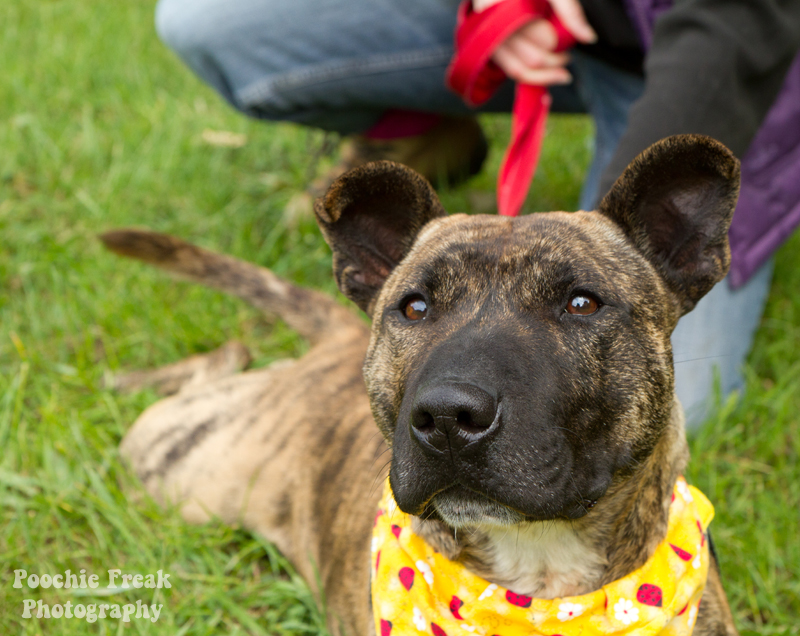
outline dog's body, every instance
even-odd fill
[[[185,518],[196,523],[216,516],[229,523],[240,523],[273,541],[313,585],[318,570],[335,632],[373,634],[369,597],[371,528],[387,472],[399,507],[416,516],[415,531],[440,552],[492,582],[530,596],[553,598],[588,593],[641,567],[664,537],[672,489],[688,458],[681,409],[674,397],[669,336],[678,318],[726,274],[729,260],[726,235],[738,188],[738,164],[724,148],[706,139],[687,137],[662,142],[634,162],[596,212],[554,213],[519,218],[445,216],[430,186],[410,171],[389,163],[372,165],[340,178],[316,210],[333,255],[339,287],[374,319],[372,328],[324,295],[296,288],[262,269],[159,235],[135,231],[113,232],[103,238],[112,249],[237,295],[285,320],[313,343],[310,351],[299,360],[231,376],[235,365],[221,366],[144,412],[124,441],[122,450],[154,497],[180,502]],[[736,634],[716,565],[712,565],[694,633],[700,636]],[[173,376],[187,377],[186,370],[175,364]]]

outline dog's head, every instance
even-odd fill
[[[674,398],[670,335],[678,320],[727,273],[730,261],[727,232],[738,193],[739,163],[725,147],[706,137],[678,136],[657,143],[634,160],[600,204],[599,211],[537,214],[514,219],[491,216],[446,215],[429,183],[409,169],[387,162],[373,163],[343,175],[317,205],[317,218],[334,254],[334,271],[341,290],[373,318],[372,338],[363,370],[375,419],[392,450],[390,481],[400,509],[416,515],[436,515],[453,527],[579,517],[606,492],[614,478],[623,478],[649,455],[673,416]]]

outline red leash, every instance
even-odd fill
[[[532,20],[543,18],[551,22],[558,36],[557,52],[563,51],[574,45],[576,41],[554,14],[548,0],[504,0],[479,13],[473,12],[471,0],[464,0],[459,9],[456,37],[456,53],[447,71],[447,85],[463,97],[470,106],[478,106],[486,102],[508,77],[491,59],[494,50],[514,32]],[[512,137],[498,176],[498,210],[501,215],[517,216],[523,204],[537,166],[551,99],[546,87],[517,83],[512,118]]]

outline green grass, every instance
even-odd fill
[[[283,326],[218,293],[168,280],[158,272],[104,253],[94,236],[99,230],[128,225],[149,226],[270,267],[296,282],[333,292],[329,252],[310,220],[290,228],[283,220],[284,205],[316,169],[312,156],[322,144],[322,134],[289,126],[250,121],[232,111],[162,47],[152,29],[152,0],[7,0],[0,4],[0,269],[0,558],[5,576],[0,584],[0,634],[323,634],[321,613],[308,591],[270,546],[240,529],[217,525],[187,526],[174,510],[162,510],[138,492],[135,478],[120,464],[116,448],[128,425],[157,397],[152,392],[123,397],[102,388],[107,372],[165,364],[236,338],[246,343],[259,364],[302,352],[305,344]],[[797,526],[800,522],[800,360],[800,236],[779,251],[774,285],[741,400],[722,403],[706,429],[692,441],[694,458],[689,477],[718,504],[714,528],[728,590],[740,628],[750,634],[798,634],[800,549]],[[553,118],[529,210],[574,208],[589,152],[589,122],[576,118]],[[20,567],[37,574],[85,569],[105,583],[110,567],[134,573],[171,572],[171,590],[129,590],[105,597],[81,597],[56,589],[14,590],[12,571]],[[21,620],[23,597],[47,602],[164,603],[159,622]],[[485,119],[494,143],[488,169],[467,186],[443,194],[450,211],[476,211],[487,205],[508,126],[507,117]],[[212,148],[200,139],[205,128],[245,133],[248,143],[241,149]]]

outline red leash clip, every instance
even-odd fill
[[[456,31],[456,53],[448,69],[446,79],[448,86],[462,97],[471,106],[478,106],[486,102],[508,77],[491,59],[494,50],[512,34],[527,23],[536,19],[548,19],[555,29],[558,37],[557,52],[563,51],[574,45],[576,41],[554,14],[548,0],[504,0],[479,13],[473,12],[471,0],[464,0],[460,6]],[[551,99],[546,87],[517,83],[512,118],[512,137],[498,176],[498,211],[500,215],[517,216],[523,204],[537,166]]]

